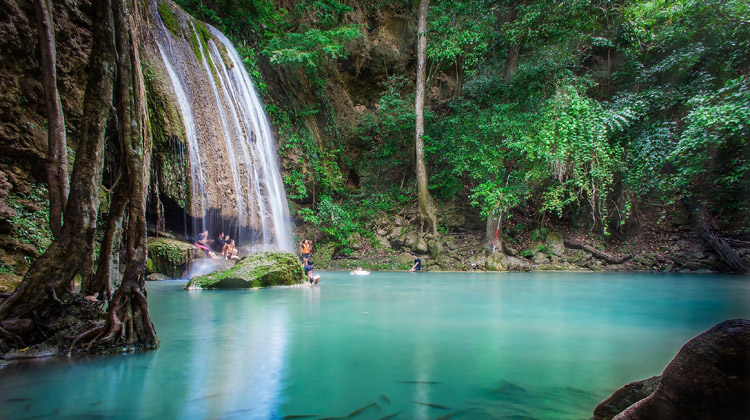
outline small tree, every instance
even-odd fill
[[[428,187],[428,178],[424,158],[424,114],[426,67],[426,51],[427,41],[426,37],[427,25],[427,15],[429,7],[429,0],[420,0],[418,22],[418,54],[415,110],[416,116],[416,137],[415,141],[416,155],[416,171],[419,214],[423,230],[425,222],[430,230],[437,235],[437,221],[434,206],[434,202]]]

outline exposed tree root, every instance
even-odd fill
[[[4,328],[0,327],[0,336],[2,336],[14,340],[18,346],[23,347],[21,348],[26,347],[26,345],[23,339],[19,336],[4,329]]]
[[[723,238],[719,233],[720,231],[714,219],[702,203],[695,199],[690,202],[689,207],[695,228],[703,241],[714,249],[715,252],[719,255],[723,262],[727,264],[730,270],[737,273],[746,273],[750,272],[750,268],[745,265],[740,257],[728,241]]]
[[[597,249],[587,244],[574,242],[567,238],[564,241],[564,245],[569,248],[574,249],[580,249],[586,251],[590,253],[598,258],[603,260],[610,264],[621,264],[628,261],[635,256],[632,254],[619,258],[612,255],[606,252]]]
[[[79,335],[73,340],[68,349],[66,355],[70,356],[73,350],[80,341],[88,339],[92,336],[100,334],[104,329],[103,325],[91,329]]]

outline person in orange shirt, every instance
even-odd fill
[[[312,243],[310,240],[304,239],[300,244],[300,252],[303,265],[307,265],[307,263],[310,257],[312,248]]]

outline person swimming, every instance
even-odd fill
[[[356,269],[350,272],[350,275],[369,275],[371,271],[365,270],[361,267],[357,267]]]

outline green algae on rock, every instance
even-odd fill
[[[302,267],[298,259],[294,254],[286,252],[262,252],[247,256],[239,260],[232,268],[193,278],[186,285],[186,289],[241,289],[277,286],[288,286],[306,283]]]
[[[148,273],[158,273],[166,275],[173,278],[182,278],[190,266],[191,262],[202,257],[202,253],[200,249],[192,244],[176,240],[165,238],[149,238],[148,243]]]

